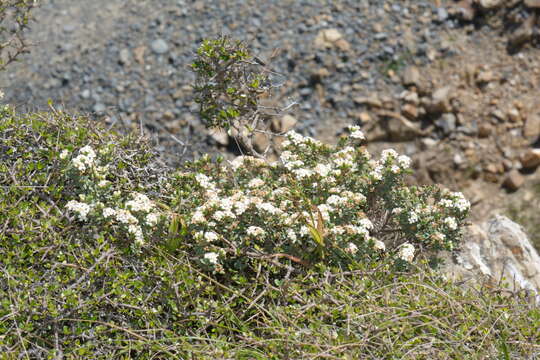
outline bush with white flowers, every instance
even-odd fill
[[[279,162],[271,163],[255,157],[242,156],[229,163],[212,163],[208,156],[191,165],[191,172],[177,172],[173,181],[175,203],[172,208],[183,218],[186,229],[179,248],[199,258],[201,263],[215,271],[254,269],[256,264],[307,266],[324,260],[327,264],[343,265],[352,261],[374,261],[384,258],[392,260],[400,266],[412,262],[418,254],[433,254],[442,249],[451,250],[459,243],[460,227],[468,214],[469,204],[462,195],[433,187],[406,186],[403,181],[405,174],[409,173],[410,159],[391,150],[384,150],[378,160],[372,159],[365,147],[361,146],[364,136],[358,127],[353,126],[349,137],[341,139],[338,145],[333,147],[294,132],[288,132]]]
[[[135,250],[146,244],[146,239],[150,237],[158,230],[158,226],[163,218],[163,214],[149,198],[144,194],[132,191],[128,194],[124,193],[114,185],[117,181],[111,173],[108,164],[101,165],[100,157],[91,146],[87,145],[78,150],[77,154],[71,154],[69,150],[65,149],[61,152],[60,157],[64,162],[67,172],[77,182],[78,200],[72,199],[65,206],[79,221],[91,222],[115,233],[123,234],[129,239],[133,240],[132,245]],[[107,151],[104,147],[101,156],[105,155]]]

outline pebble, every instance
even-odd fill
[[[523,130],[523,134],[525,138],[534,140],[540,136],[540,113],[531,113],[527,118],[524,125]]]
[[[540,164],[540,149],[528,149],[527,151],[522,154],[520,158],[520,162],[523,168],[528,169],[533,169],[539,166]]]
[[[169,47],[167,43],[164,39],[157,39],[153,41],[152,40],[151,47],[152,51],[157,54],[159,55],[167,53],[169,49]]]
[[[448,135],[453,132],[456,128],[456,117],[454,114],[450,113],[444,113],[439,119],[435,121],[435,124],[442,130],[445,135]]]
[[[505,187],[512,191],[516,191],[517,190],[522,186],[525,181],[525,180],[523,176],[519,171],[515,170],[511,170],[506,176],[505,181],[504,179],[503,186]]]

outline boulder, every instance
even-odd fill
[[[479,279],[487,277],[490,283],[505,285],[510,291],[525,290],[531,291],[535,298],[537,303],[540,304],[540,257],[531,244],[521,226],[504,216],[497,215],[484,223],[471,225],[467,228],[464,236],[461,249],[458,254],[452,257],[448,256],[442,270],[449,278],[473,285]]]

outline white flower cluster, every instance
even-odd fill
[[[350,132],[350,137],[356,139],[361,140],[365,140],[365,136],[363,132],[361,130],[359,126],[352,125],[354,126],[349,126],[348,128]]]
[[[440,201],[441,205],[445,207],[446,208],[451,208],[463,213],[464,212],[468,211],[470,208],[470,202],[466,199],[462,193],[458,192],[453,192],[448,194],[448,198],[443,199]]]
[[[409,263],[413,261],[415,252],[415,247],[411,244],[407,242],[400,246],[398,253],[398,257],[403,260]]]
[[[84,172],[88,169],[94,167],[96,158],[96,154],[94,150],[88,145],[79,150],[79,155],[72,160],[74,167],[78,169],[80,172]]]
[[[71,211],[77,214],[77,217],[82,221],[88,220],[87,219],[87,217],[92,208],[91,206],[85,203],[76,201],[77,200],[71,200],[66,204],[66,208]]]
[[[131,194],[133,199],[127,202],[126,203],[126,207],[132,210],[132,211],[141,212],[147,212],[151,211],[154,207],[154,205],[152,202],[146,195],[135,192]]]

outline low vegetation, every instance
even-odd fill
[[[1,106],[0,119],[0,359],[432,359],[533,358],[540,354],[540,310],[527,293],[508,294],[499,288],[464,288],[445,279],[436,269],[438,251],[457,249],[469,205],[462,195],[436,187],[406,187],[402,177],[409,172],[409,159],[389,149],[374,160],[362,145],[363,133],[354,126],[335,148],[289,131],[280,160],[271,164],[260,157],[243,156],[231,162],[204,157],[179,169],[162,168],[144,139],[116,134],[86,119],[50,109],[47,113],[19,114],[10,106]]]

